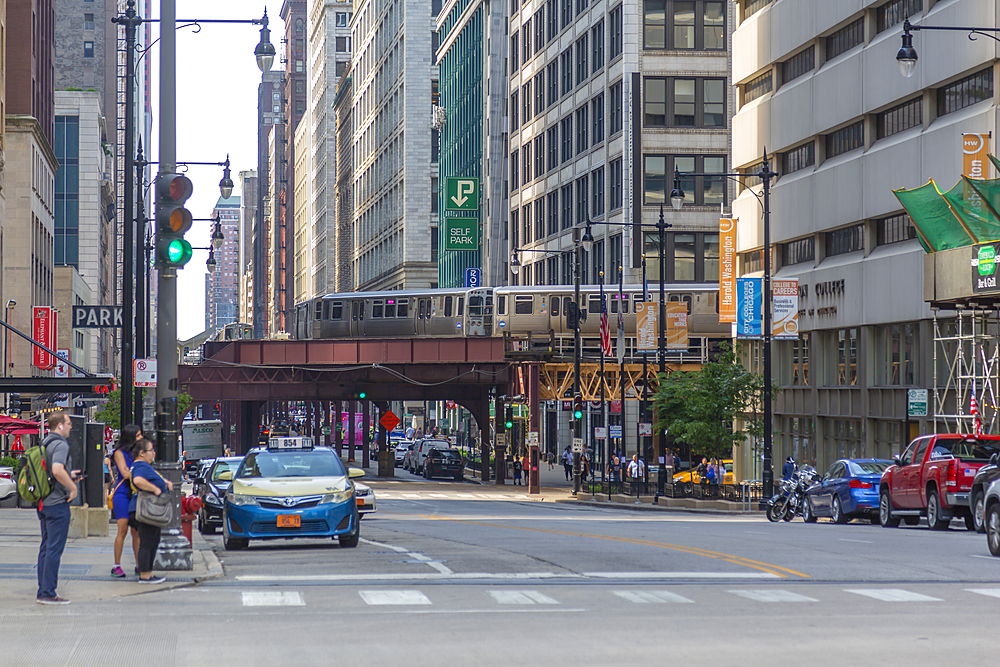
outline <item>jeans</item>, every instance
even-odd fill
[[[160,540],[161,534],[161,528],[157,526],[136,522],[137,531],[139,536],[139,550],[136,555],[137,565],[140,573],[151,572],[153,569],[153,564]]]
[[[66,544],[70,520],[70,506],[68,501],[54,505],[42,504],[42,508],[37,511],[41,528],[41,542],[39,550],[37,565],[38,590],[37,598],[55,598],[58,581],[58,573],[63,552]]]

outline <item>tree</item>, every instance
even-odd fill
[[[724,343],[715,360],[706,364],[698,371],[678,371],[659,378],[659,385],[653,399],[656,416],[656,428],[665,430],[677,440],[691,445],[693,454],[719,458],[726,457],[749,436],[763,436],[763,416],[760,408],[765,387],[762,375],[746,369],[741,362],[741,350]],[[771,387],[772,395],[776,393],[777,385]]]
[[[115,430],[121,430],[121,388],[119,387],[110,392],[108,400],[99,408],[95,414],[95,421],[103,423]],[[178,412],[178,425],[181,422],[189,410],[193,400],[187,392],[182,390],[177,396]]]

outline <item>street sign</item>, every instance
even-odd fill
[[[134,384],[135,388],[152,387],[157,387],[157,361],[154,357],[149,359],[134,359],[133,364]]]
[[[386,431],[392,431],[400,422],[399,418],[390,411],[386,411],[384,415],[380,418],[379,423],[384,427]]]
[[[495,435],[495,447],[505,447],[507,443],[507,435],[504,431]]]
[[[445,218],[445,251],[452,251],[479,250],[480,245],[479,232],[479,221],[475,218]]]
[[[652,423],[639,423],[638,428],[639,426],[639,436],[652,436]]]
[[[468,267],[466,270],[466,274],[465,287],[470,288],[479,288],[482,284],[482,272],[481,268],[475,267]]]
[[[584,442],[583,438],[574,438],[572,444],[572,453],[582,453],[584,450]]]
[[[907,396],[908,415],[911,417],[924,417],[928,416],[928,389],[908,389]]]
[[[236,432],[236,427],[234,423],[230,428],[230,434],[235,434]]]
[[[116,328],[122,326],[122,306],[106,306],[100,305],[98,306],[72,306],[73,328]]]
[[[327,436],[331,434],[331,430],[329,426],[323,426],[321,430],[322,431],[322,435],[327,435]]]
[[[446,178],[446,210],[476,211],[480,208],[479,193],[479,178]]]
[[[60,349],[56,349],[58,354],[54,371],[54,377],[61,378],[69,377],[69,366],[65,363],[68,359],[70,351],[67,349]]]
[[[622,438],[622,425],[609,425],[610,433],[610,438]]]
[[[601,440],[606,439],[607,435],[607,427],[595,427],[594,431],[594,435],[595,439]]]
[[[526,442],[528,446],[538,446],[539,442],[539,433],[536,431],[532,431],[527,433]]]

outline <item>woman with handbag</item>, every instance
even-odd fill
[[[133,463],[132,451],[136,441],[143,436],[140,427],[134,424],[128,424],[122,428],[120,436],[110,457],[112,471],[116,479],[112,486],[110,497],[112,511],[117,527],[117,533],[114,544],[114,565],[111,571],[111,576],[123,579],[126,575],[120,564],[126,537],[129,530],[129,506],[132,495],[130,480],[130,470]],[[133,553],[137,557],[139,545],[138,532],[133,528],[131,530]]]
[[[138,504],[144,502],[148,499],[140,496],[145,493],[158,497],[164,492],[173,490],[173,483],[163,479],[154,469],[152,465],[155,458],[155,446],[150,440],[143,438],[136,442],[133,452],[135,461],[131,470],[131,484],[133,492],[130,502],[130,523],[139,534],[139,548],[137,554],[137,562],[140,578],[139,583],[150,584],[164,583],[165,577],[152,577],[153,563],[160,539],[161,526],[143,522],[144,514],[142,508],[138,508]]]

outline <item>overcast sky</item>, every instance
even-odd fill
[[[252,52],[259,41],[259,27],[251,24],[204,24],[199,33],[192,27],[177,30],[177,160],[182,161],[221,162],[230,157],[235,196],[239,196],[239,171],[256,168],[256,147],[257,91],[261,75]],[[280,57],[283,52],[284,25],[279,15],[281,0],[201,0],[176,0],[178,19],[260,19],[266,6],[270,21],[271,41],[278,53],[271,70],[281,69]],[[178,274],[178,339],[190,338],[204,330],[204,281],[207,252],[195,250],[192,261]],[[192,166],[188,173],[194,184],[194,192],[188,206],[195,218],[208,218],[220,196],[218,184],[222,177],[222,166]],[[158,155],[159,47],[159,42],[152,48],[153,155]],[[196,221],[187,236],[194,246],[208,247],[213,223]],[[159,19],[159,0],[153,0],[153,19]],[[153,23],[153,40],[159,36],[158,25]]]

